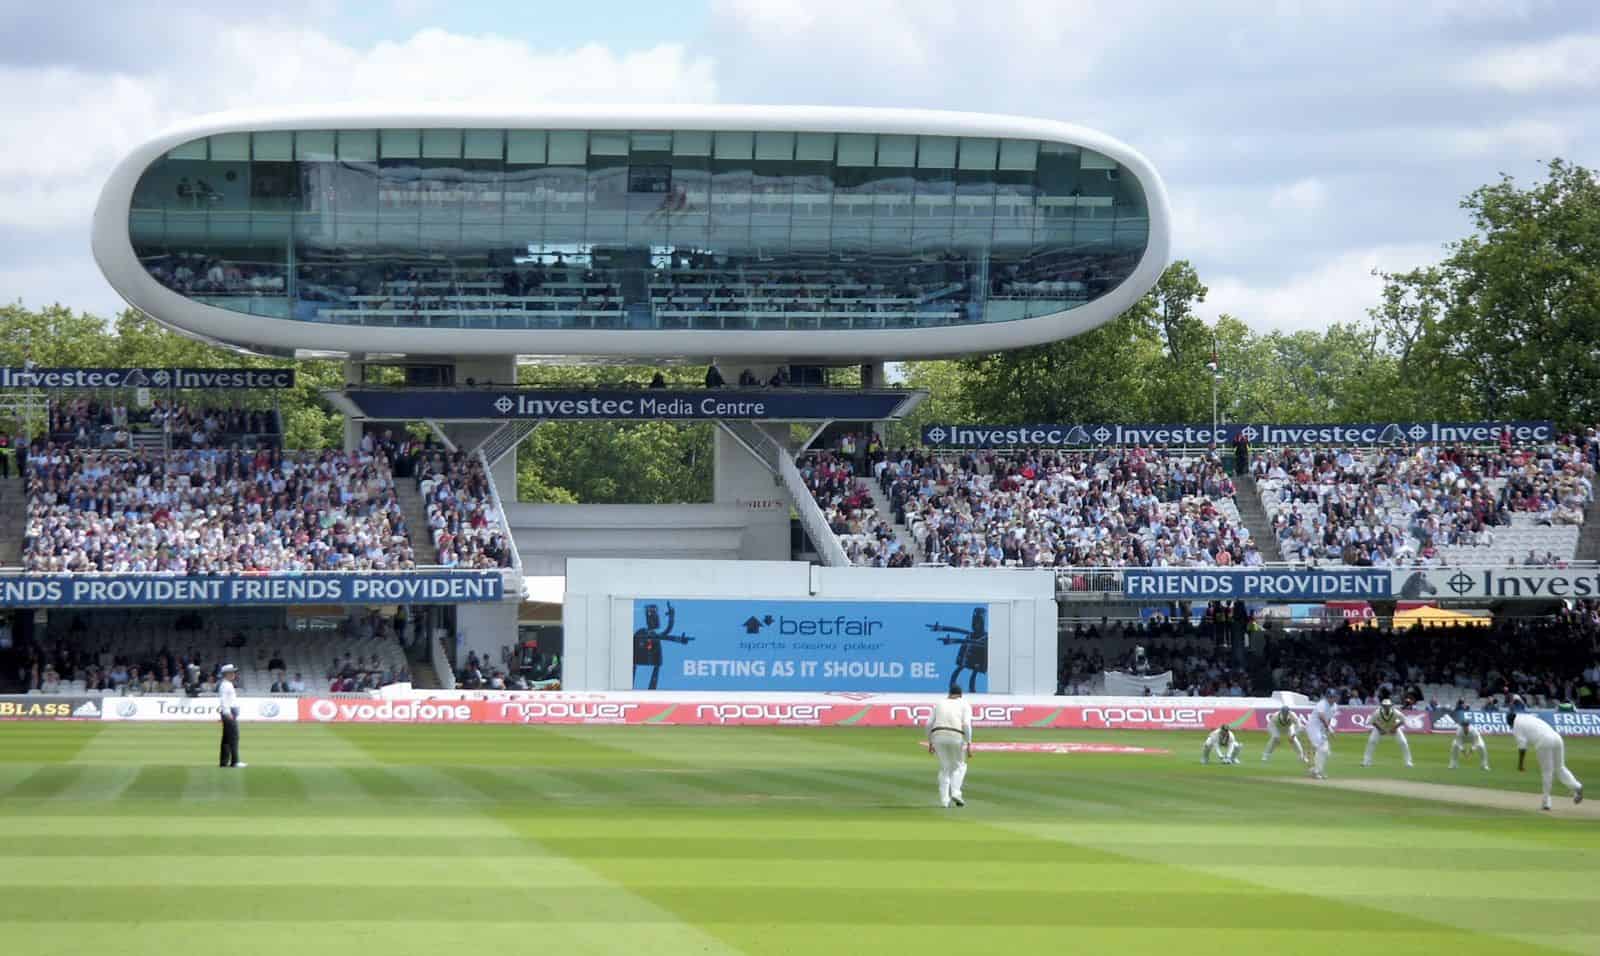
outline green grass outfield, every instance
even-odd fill
[[[1278,783],[1301,772],[1291,751],[1260,763],[1261,734],[1248,734],[1242,767],[1199,766],[1199,734],[984,731],[980,740],[1101,740],[1174,749],[1171,756],[978,754],[972,762],[964,811],[934,807],[934,763],[912,731],[660,727],[584,728],[246,725],[244,771],[215,768],[216,730],[211,725],[0,724],[0,938],[7,953],[391,956],[402,953],[882,954],[925,953],[1397,954],[1600,953],[1600,825],[1562,798],[1552,815]],[[1405,772],[1391,741],[1381,746],[1376,769],[1359,769],[1362,739],[1339,739],[1330,772],[1337,779],[1386,777],[1523,791],[1536,808],[1536,773],[1517,774],[1511,742],[1491,739],[1494,772],[1444,769],[1448,737],[1414,738],[1419,768]],[[1569,766],[1592,785],[1600,784],[1600,741],[1569,741]]]

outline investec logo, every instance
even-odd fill
[[[833,706],[828,704],[766,704],[750,703],[744,704],[696,704],[695,720],[721,724],[737,723],[770,724],[820,723]]]
[[[1485,569],[1473,572],[1459,571],[1449,577],[1446,584],[1458,596],[1509,598],[1546,598],[1563,599],[1600,597],[1600,571],[1552,570],[1505,571]]]
[[[974,724],[996,726],[1014,726],[1018,715],[1026,709],[1020,705],[984,704],[975,704],[972,708]],[[904,705],[896,704],[889,707],[889,721],[896,725],[916,726],[924,724],[932,717],[933,706],[928,704]]]

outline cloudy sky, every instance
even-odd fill
[[[1403,269],[1431,260],[1467,227],[1457,203],[1464,192],[1505,172],[1527,180],[1554,155],[1600,166],[1600,5],[1588,0],[1161,0],[678,0],[674,3],[543,3],[521,0],[0,0],[0,299],[111,312],[121,303],[98,276],[88,249],[89,218],[101,181],[117,157],[164,126],[199,113],[225,109],[361,101],[472,101],[491,104],[712,102],[900,106],[1019,113],[1102,128],[1144,152],[1164,174],[1175,211],[1175,255],[1192,259],[1211,290],[1206,313],[1230,312],[1261,328],[1299,328],[1359,317],[1376,296],[1372,268]]]

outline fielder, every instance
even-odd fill
[[[1205,739],[1202,749],[1202,764],[1209,764],[1211,755],[1215,751],[1223,765],[1233,765],[1238,764],[1242,746],[1237,736],[1228,725],[1224,724],[1214,729]]]
[[[1331,748],[1331,741],[1338,714],[1339,708],[1335,700],[1335,691],[1331,687],[1324,692],[1322,699],[1315,705],[1306,725],[1306,734],[1312,750],[1313,758],[1309,772],[1311,776],[1317,779],[1326,779],[1326,767]]]
[[[1521,698],[1515,698],[1507,719],[1518,746],[1518,772],[1524,771],[1527,751],[1533,749],[1540,766],[1542,781],[1542,810],[1550,811],[1553,779],[1559,777],[1562,784],[1572,792],[1574,804],[1583,802],[1583,786],[1564,764],[1564,740],[1547,722],[1530,713],[1518,713],[1515,708],[1521,705]]]
[[[1385,697],[1370,719],[1371,727],[1362,763],[1362,767],[1371,767],[1373,755],[1378,741],[1382,736],[1393,735],[1399,745],[1404,761],[1404,765],[1408,768],[1413,766],[1411,753],[1404,729],[1404,715],[1394,707],[1391,699]]]
[[[1449,769],[1457,769],[1459,765],[1459,758],[1464,753],[1470,757],[1475,751],[1481,755],[1481,766],[1483,771],[1490,771],[1489,757],[1487,746],[1481,733],[1473,723],[1463,703],[1459,702],[1450,714],[1457,728],[1451,744]]]
[[[927,744],[929,753],[938,755],[940,765],[938,780],[940,805],[945,808],[966,806],[962,795],[967,760],[971,755],[972,733],[972,713],[970,704],[963,700],[960,686],[952,684],[947,698],[936,703],[928,721]]]
[[[1305,734],[1305,720],[1297,715],[1285,704],[1275,713],[1269,717],[1267,722],[1269,735],[1261,760],[1266,763],[1282,738],[1286,736],[1293,745],[1301,764],[1307,764],[1307,756],[1300,737]]]

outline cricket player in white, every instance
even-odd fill
[[[1553,779],[1558,778],[1572,793],[1575,805],[1583,801],[1583,786],[1564,764],[1564,742],[1560,735],[1546,722],[1531,713],[1519,712],[1514,707],[1521,702],[1517,699],[1507,717],[1518,747],[1518,772],[1524,771],[1527,751],[1533,749],[1540,766],[1542,781],[1542,810],[1551,810],[1551,793]]]
[[[1306,724],[1306,734],[1312,750],[1313,756],[1310,775],[1318,779],[1326,779],[1326,767],[1331,748],[1331,741],[1337,719],[1339,708],[1335,701],[1335,691],[1329,687],[1315,706]]]
[[[959,808],[965,805],[962,793],[967,760],[971,753],[972,733],[972,707],[963,699],[960,686],[951,685],[947,698],[938,702],[934,707],[927,726],[927,744],[929,752],[938,756],[940,767],[938,777],[940,806],[947,808],[953,803]]]
[[[1242,747],[1237,735],[1225,723],[1213,730],[1205,739],[1202,749],[1202,764],[1209,764],[1212,751],[1216,752],[1222,764],[1227,765],[1237,764]]]
[[[1278,711],[1269,717],[1267,722],[1269,737],[1264,749],[1262,760],[1266,762],[1277,747],[1281,738],[1287,737],[1293,745],[1302,764],[1307,764],[1307,757],[1300,738],[1305,732],[1305,720],[1291,710],[1287,705],[1282,705]]]
[[[1370,729],[1362,766],[1371,768],[1373,755],[1378,741],[1382,736],[1393,735],[1399,745],[1404,761],[1404,765],[1409,768],[1413,766],[1411,753],[1404,729],[1404,715],[1394,707],[1391,699],[1385,698],[1370,719]]]
[[[1481,766],[1483,771],[1489,771],[1490,767],[1487,746],[1480,732],[1472,722],[1464,707],[1459,706],[1451,715],[1458,728],[1452,740],[1450,754],[1449,769],[1457,769],[1459,765],[1459,758],[1464,753],[1469,756],[1474,752],[1481,754]]]

